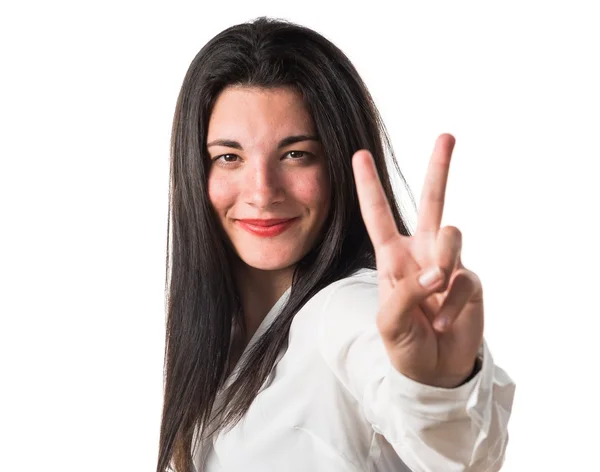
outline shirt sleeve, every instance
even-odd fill
[[[378,305],[377,280],[375,275],[344,279],[333,288],[323,306],[318,329],[319,349],[325,361],[343,386],[354,396],[363,409],[363,413],[376,432],[383,435],[406,465],[414,472],[439,471],[493,472],[499,470],[503,462],[508,439],[507,427],[512,407],[515,384],[503,370],[496,366],[485,341],[480,346],[481,369],[470,381],[454,389],[440,388],[421,384],[403,375],[392,366],[376,325]]]

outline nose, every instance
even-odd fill
[[[285,194],[281,176],[278,168],[274,163],[260,159],[254,162],[248,169],[248,174],[244,179],[244,199],[248,204],[258,208],[267,208],[272,205],[283,202]]]

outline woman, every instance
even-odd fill
[[[483,304],[480,280],[460,263],[461,235],[455,227],[440,228],[453,137],[443,134],[436,143],[423,192],[415,234],[411,236],[397,206],[385,162],[385,153],[393,154],[386,131],[367,90],[350,61],[339,49],[314,31],[289,23],[262,18],[226,29],[210,41],[194,59],[183,82],[176,109],[172,137],[170,216],[171,253],[168,258],[168,310],[164,405],[157,470],[254,471],[406,471],[499,470],[504,457],[514,384],[494,363],[483,339]]]

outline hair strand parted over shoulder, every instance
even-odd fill
[[[375,268],[374,251],[361,216],[351,166],[352,155],[359,149],[368,149],[372,154],[399,230],[406,235],[410,234],[394,197],[384,156],[388,152],[401,179],[406,184],[397,166],[387,133],[369,92],[346,55],[328,40],[311,29],[287,21],[262,18],[227,28],[209,41],[194,58],[185,76],[176,105],[171,138],[170,182],[165,293],[167,316],[164,372],[165,384],[157,472],[173,469],[177,472],[195,471],[192,459],[196,441],[236,424],[247,410],[275,364],[276,358],[286,341],[294,316],[305,303],[324,287],[365,267]],[[222,268],[230,266],[233,255],[210,204],[207,185],[209,164],[206,142],[209,119],[215,102],[220,93],[228,86],[275,87],[295,87],[302,95],[321,139],[326,158],[332,197],[329,215],[319,242],[296,266],[289,300],[271,326],[251,349],[237,379],[219,394],[223,401],[215,409],[215,397],[223,387],[232,326],[238,324],[243,327],[241,304],[232,273]]]

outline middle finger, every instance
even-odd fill
[[[427,171],[419,206],[416,234],[431,232],[436,233],[439,229],[441,224],[445,199],[445,195],[449,171],[450,161],[455,142],[454,136],[445,134],[438,137]]]

